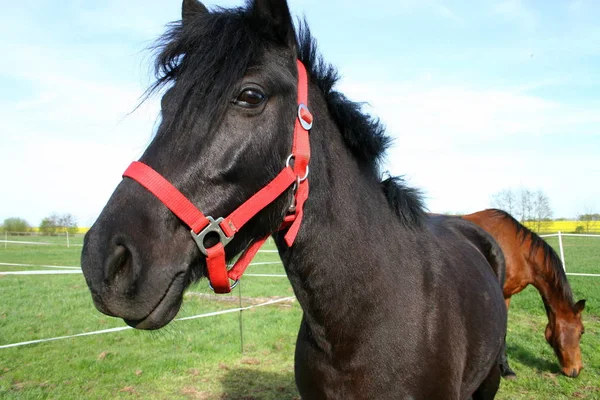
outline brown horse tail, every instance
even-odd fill
[[[530,262],[534,263],[537,258],[541,256],[544,266],[552,278],[550,282],[552,285],[564,298],[573,307],[574,303],[572,290],[566,276],[562,262],[555,250],[545,241],[535,233],[515,219],[512,215],[502,210],[496,209],[491,210],[496,217],[504,219],[511,222],[516,232],[517,239],[520,239],[520,244],[523,254]]]

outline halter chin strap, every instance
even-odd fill
[[[225,218],[216,218],[206,216],[195,206],[176,188],[161,175],[146,164],[136,161],[131,163],[122,176],[136,181],[153,194],[183,222],[191,228],[191,234],[199,249],[206,256],[210,285],[216,293],[229,293],[237,283],[251,261],[270,234],[253,240],[250,245],[239,258],[231,270],[227,270],[225,254],[225,247],[248,221],[277,198],[295,183],[294,201],[280,229],[289,228],[284,238],[287,245],[292,246],[298,233],[303,214],[303,206],[308,197],[308,180],[310,156],[309,132],[312,127],[313,117],[308,108],[308,80],[305,66],[298,60],[298,116],[295,122],[292,152],[281,172],[269,183]],[[219,238],[217,244],[207,248],[204,240],[210,234]],[[234,285],[230,285],[230,279],[234,281]]]

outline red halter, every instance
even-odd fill
[[[312,127],[313,117],[306,105],[308,101],[308,80],[305,66],[298,59],[298,117],[295,123],[292,151],[282,171],[268,184],[240,206],[227,217],[215,219],[202,213],[176,188],[157,172],[142,162],[133,162],[122,175],[136,181],[152,193],[180,219],[191,228],[191,234],[201,252],[206,256],[210,285],[216,293],[229,293],[235,286],[249,264],[269,235],[254,240],[237,261],[232,269],[228,271],[225,258],[225,247],[239,230],[254,216],[272,202],[291,186],[296,183],[294,202],[290,208],[290,213],[283,221],[282,228],[289,227],[285,240],[287,245],[291,246],[296,238],[303,215],[303,206],[308,197],[308,179],[310,155],[309,132]],[[220,242],[209,248],[205,248],[204,239],[208,233],[217,233]],[[229,279],[235,281],[232,287]],[[294,159],[293,167],[289,164]]]

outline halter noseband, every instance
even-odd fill
[[[229,293],[237,283],[252,259],[270,235],[253,240],[248,248],[244,251],[231,270],[227,270],[225,255],[225,247],[248,221],[277,198],[286,190],[295,184],[294,203],[290,206],[289,213],[284,219],[281,229],[289,228],[284,238],[288,246],[292,246],[297,235],[303,215],[303,206],[308,197],[308,179],[310,156],[309,133],[313,123],[313,117],[308,108],[308,79],[305,67],[298,59],[298,117],[295,122],[292,151],[282,171],[269,183],[225,218],[215,218],[205,215],[195,206],[176,188],[161,175],[149,166],[139,161],[133,161],[122,176],[135,180],[153,194],[183,222],[191,228],[191,234],[199,249],[206,258],[210,285],[216,293]],[[216,234],[219,240],[216,245],[206,248],[205,237],[211,233]],[[230,279],[235,282],[230,286]]]

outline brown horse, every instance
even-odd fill
[[[540,292],[549,320],[545,332],[546,340],[554,350],[560,363],[562,372],[569,377],[576,377],[583,367],[579,342],[584,330],[581,314],[585,306],[585,300],[574,302],[573,295],[560,259],[554,250],[541,238],[503,210],[489,209],[461,217],[480,226],[494,237],[503,250],[506,261],[506,278],[503,289],[506,304],[509,308],[511,296],[522,291],[530,283]]]

